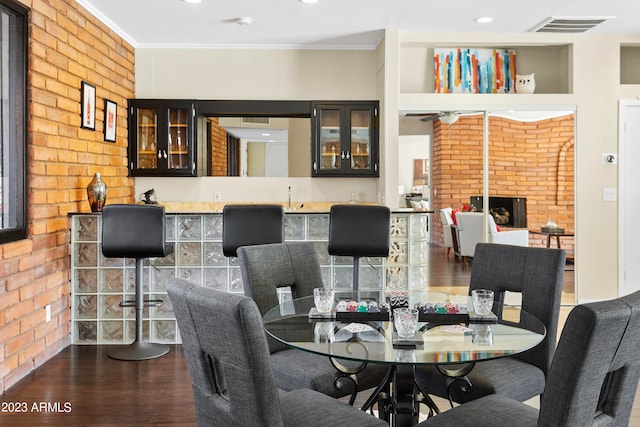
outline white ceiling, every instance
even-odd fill
[[[526,33],[549,18],[565,16],[583,17],[602,16],[615,17],[592,29],[588,33],[611,34],[640,34],[640,0],[539,0],[525,1],[495,0],[321,0],[316,4],[305,4],[297,0],[204,0],[199,4],[189,4],[181,0],[76,0],[113,29],[135,47],[214,47],[372,49],[378,44],[385,28],[394,28],[402,31],[447,32]],[[473,19],[489,15],[495,19],[491,24],[476,24]],[[253,25],[240,26],[236,23],[239,17],[253,17]]]
[[[279,143],[288,142],[288,129],[260,128],[238,127],[233,127],[223,126],[228,133],[238,138],[240,138],[249,142],[277,142]]]

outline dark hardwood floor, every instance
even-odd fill
[[[107,355],[108,346],[70,346],[6,391],[2,396],[2,405],[0,416],[0,426],[155,426],[197,426],[191,384],[181,346],[172,346],[171,351],[165,356],[147,361],[129,362],[110,359]]]
[[[107,355],[108,346],[70,346],[6,391],[2,396],[0,412],[0,425],[5,426],[165,426],[196,426],[196,421],[190,380],[181,347],[173,345],[169,354],[159,358],[140,362],[127,362],[110,359]],[[429,286],[449,288],[448,292],[466,292],[471,266],[446,257],[443,248],[433,247],[429,255]],[[573,290],[573,276],[569,287]]]
[[[457,293],[466,293],[469,282],[473,262],[463,263],[461,259],[456,259],[452,253],[447,255],[445,249],[431,245],[427,256],[428,274],[428,282],[427,286],[431,289]],[[573,261],[567,263],[563,280],[562,304],[566,306],[573,306],[575,303],[575,274]]]

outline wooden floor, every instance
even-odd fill
[[[0,413],[0,426],[163,426],[195,426],[196,422],[190,381],[181,347],[173,345],[169,354],[157,359],[138,362],[127,362],[110,359],[107,355],[108,346],[70,346],[2,394]],[[429,264],[431,272],[430,283],[441,284],[443,288],[451,287],[452,291],[464,291],[465,279],[467,284],[470,268],[446,258],[441,249],[433,248]],[[640,426],[640,400],[636,397],[631,426]],[[444,401],[437,400],[442,410],[448,408]],[[564,306],[563,311],[568,312],[570,307]],[[536,405],[535,401],[529,403]]]
[[[431,246],[427,257],[428,273],[428,281],[427,285],[429,289],[446,292],[467,294],[467,292],[472,265],[470,262],[464,263],[460,259],[456,259],[451,252],[448,256],[444,248],[435,246]],[[562,302],[562,306],[572,307],[575,303],[575,275],[573,262],[566,265],[563,281]]]
[[[0,414],[0,426],[64,426],[197,426],[191,384],[181,346],[172,346],[170,353],[160,358],[138,362],[128,362],[111,359],[105,354],[109,346],[70,346],[5,392],[2,398],[3,410]],[[15,412],[15,408],[4,407],[10,403],[19,404],[25,403],[27,412]],[[40,405],[49,410],[39,411]],[[12,409],[13,413],[3,411]]]

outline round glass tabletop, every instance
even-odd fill
[[[546,332],[545,328],[539,320],[517,307],[495,303],[493,309],[494,315],[479,317],[474,314],[467,296],[424,291],[412,291],[406,295],[410,307],[420,306],[420,320],[417,334],[412,339],[400,339],[394,331],[393,323],[389,320],[378,320],[387,317],[384,313],[348,312],[336,312],[320,317],[309,317],[315,315],[313,296],[281,302],[264,314],[263,321],[266,332],[275,339],[294,348],[332,357],[370,363],[405,364],[457,364],[506,357],[532,348],[544,339]],[[363,292],[356,303],[375,301],[383,307],[389,303],[389,294],[384,292]],[[337,293],[336,301],[352,301],[352,295]],[[448,304],[456,309],[446,313],[432,311],[434,307],[441,309]]]

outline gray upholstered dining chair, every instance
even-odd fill
[[[254,299],[262,315],[279,303],[278,290],[290,290],[292,298],[296,298],[313,296],[313,288],[323,287],[321,272],[315,247],[312,242],[286,242],[288,243],[246,246],[238,248],[238,256],[246,295]],[[289,347],[268,336],[271,358],[276,384],[284,390],[307,388],[312,389],[333,397],[343,397],[351,394],[351,404],[354,400],[358,391],[367,389],[377,386],[386,372],[386,366],[371,364],[365,366],[357,362],[337,361],[351,372],[347,375],[341,375],[328,357]]]
[[[266,427],[289,426],[387,426],[385,422],[340,401],[311,390],[298,390],[290,392],[279,392],[273,377],[268,348],[260,314],[255,302],[246,296],[213,290],[175,278],[167,284],[167,291],[172,302],[181,335],[189,373],[191,377],[198,425],[210,427],[221,426],[262,426]]]
[[[640,291],[617,299],[579,305],[572,309],[565,324],[550,368],[544,393],[541,397],[539,410],[504,395],[490,395],[456,407],[423,422],[418,426],[499,427],[557,426],[570,427],[599,426],[628,426],[631,412],[640,377],[640,360],[637,353],[640,346]]]
[[[522,309],[540,320],[546,328],[546,338],[535,347],[518,355],[477,363],[466,376],[454,381],[439,372],[443,367],[421,367],[416,369],[416,378],[429,393],[460,403],[468,402],[485,395],[498,393],[509,396],[517,400],[524,401],[542,393],[545,386],[545,378],[555,351],[562,286],[566,256],[564,250],[556,249],[525,247],[498,244],[480,243],[476,247],[471,274],[469,290],[484,288],[494,290],[496,303],[503,303],[506,292],[521,293]]]

